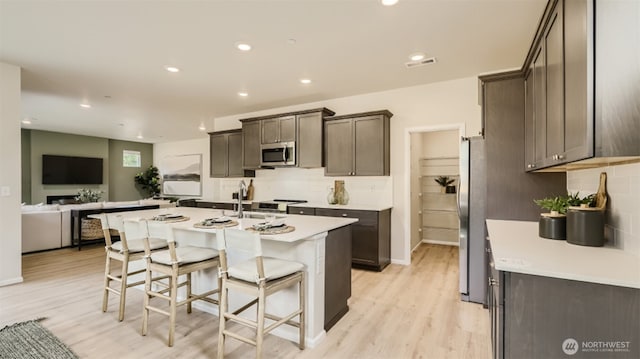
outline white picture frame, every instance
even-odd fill
[[[202,154],[189,154],[187,155],[182,155],[168,156],[162,159],[160,169],[163,181],[162,186],[162,191],[164,195],[188,196],[201,196],[202,190],[201,174],[202,172]]]

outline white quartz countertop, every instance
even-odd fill
[[[287,233],[271,235],[260,235],[264,239],[285,242],[293,242],[309,238],[321,233],[325,232],[357,222],[358,220],[354,218],[323,217],[296,215],[277,215],[277,218],[284,218],[284,224],[295,227],[294,231]],[[124,218],[151,218],[159,214],[165,214],[182,215],[190,218],[188,221],[171,223],[176,228],[201,232],[215,232],[215,229],[205,229],[195,228],[193,225],[204,220],[204,219],[222,216],[222,211],[214,209],[186,207],[175,207],[162,209],[125,212],[121,212]],[[230,218],[239,222],[239,226],[229,228],[240,228],[242,229],[250,227],[257,223],[264,222],[264,219],[258,218],[244,218],[240,219],[232,217]],[[245,215],[251,215],[252,212],[245,211]],[[254,213],[257,215],[264,215],[264,213]]]
[[[315,203],[309,202],[311,203],[297,203],[290,206],[295,207],[318,208],[335,209],[358,210],[380,211],[387,210],[393,207],[389,205],[376,205],[358,204],[336,205],[332,205],[325,203]]]
[[[608,247],[591,247],[570,244],[564,240],[555,240],[538,237],[538,222],[486,220],[496,270],[566,279],[633,288],[640,288],[640,257],[616,248]]]

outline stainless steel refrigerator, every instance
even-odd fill
[[[459,251],[460,291],[462,300],[486,304],[485,287],[486,276],[485,255],[485,243],[486,231],[485,227],[486,199],[486,163],[485,140],[481,137],[474,137],[466,138],[461,139],[460,158],[460,177],[458,189],[458,211],[460,223],[459,234]]]

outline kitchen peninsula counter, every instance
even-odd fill
[[[640,257],[616,248],[608,247],[592,247],[575,245],[568,243],[564,240],[555,240],[538,237],[538,222],[487,220],[487,225],[495,267],[498,271],[503,271],[587,282],[640,289]]]

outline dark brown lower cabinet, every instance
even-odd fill
[[[332,326],[338,322],[349,310],[347,302],[351,295],[351,248],[352,224],[329,231],[325,243],[325,312],[324,329],[328,331]]]
[[[493,268],[489,281],[492,289],[489,293],[489,302],[493,358],[640,358],[640,289],[615,286],[518,273],[497,271]]]
[[[315,215],[320,216],[351,218],[357,218],[359,221],[351,225],[352,229],[352,268],[371,269],[378,271],[382,271],[390,262],[390,217],[391,209],[381,211],[316,208]]]

